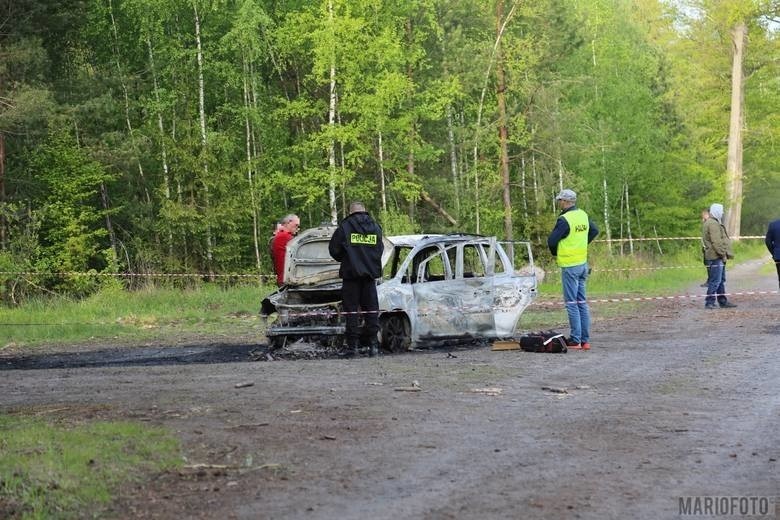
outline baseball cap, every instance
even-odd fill
[[[573,202],[576,201],[577,197],[576,193],[570,189],[564,189],[556,196],[556,200],[561,200]]]

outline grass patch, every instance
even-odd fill
[[[181,464],[179,442],[165,430],[127,422],[98,422],[74,425],[60,424],[33,417],[0,414],[0,516],[37,519],[82,517],[85,511],[97,512],[112,500],[112,494],[120,483],[139,477],[145,473],[174,468]]]
[[[32,301],[17,308],[3,310],[0,320],[0,345],[32,346],[55,343],[59,345],[105,340],[126,341],[162,340],[189,336],[238,336],[262,333],[258,316],[260,299],[274,289],[243,286],[237,286],[228,289],[213,285],[204,285],[193,289],[146,289],[132,291],[110,288],[77,302],[65,299],[43,299]]]

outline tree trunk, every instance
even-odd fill
[[[164,194],[166,201],[170,202],[171,198],[170,175],[167,153],[167,147],[165,141],[165,134],[160,100],[159,87],[156,72],[153,49],[151,40],[148,36],[146,40],[148,50],[150,69],[153,81],[153,87],[156,104],[157,120],[158,128],[160,136],[161,158],[163,172]],[[172,259],[174,253],[173,234],[170,225],[166,224],[168,231],[168,256]]]
[[[537,172],[535,156],[535,152],[532,150],[531,160],[531,164],[533,184],[535,215],[539,216],[539,199],[540,201],[539,192],[539,181]]]
[[[601,147],[602,178],[603,188],[603,200],[604,206],[603,210],[604,220],[604,231],[607,242],[608,251],[610,255],[612,254],[611,229],[609,206],[608,184],[606,162],[606,147],[604,141],[603,121],[599,120],[598,124],[599,128],[599,138],[602,142]],[[596,73],[595,69],[597,65],[595,43],[595,39],[591,41],[592,63],[594,71],[594,77],[596,77]],[[594,84],[594,98],[598,99],[599,96],[598,83]]]
[[[502,49],[499,42],[496,51],[497,101],[499,116],[499,131],[500,167],[503,191],[504,229],[505,240],[509,241],[513,240],[512,206],[511,201],[508,150],[508,133],[505,94],[506,86]],[[503,0],[498,0],[496,7],[496,31],[498,40],[502,30]]]
[[[526,183],[526,162],[524,154],[521,158],[521,166],[520,170],[521,176],[520,182],[523,205],[523,215],[525,220],[527,221],[529,216],[528,211],[528,197]]]
[[[382,133],[380,130],[378,133],[378,163],[379,168],[380,184],[381,206],[383,211],[386,212],[387,210],[387,205],[386,188],[384,168],[384,154]]]
[[[626,224],[627,234],[629,245],[629,251],[632,256],[634,254],[634,250],[633,237],[631,227],[631,214],[629,192],[628,184],[624,183],[625,202],[626,214]]]
[[[244,55],[243,64],[244,77],[243,82],[244,119],[245,131],[245,149],[247,165],[247,179],[250,198],[253,237],[253,241],[256,264],[256,268],[259,270],[261,266],[261,262],[257,214],[257,207],[255,194],[252,145],[252,126],[249,118],[249,114],[251,109],[250,74],[247,58]]]
[[[213,240],[209,212],[210,204],[209,197],[208,160],[206,156],[207,148],[206,118],[205,113],[205,91],[203,69],[203,58],[200,25],[200,20],[197,8],[197,2],[192,2],[195,20],[195,31],[197,51],[198,77],[199,109],[200,130],[203,159],[203,170],[204,176],[202,184],[204,191],[204,211],[206,215],[206,259],[207,267],[210,278],[213,278]]]
[[[458,164],[457,151],[454,134],[452,111],[452,107],[449,103],[446,110],[447,122],[448,143],[450,148],[450,166],[454,192],[456,213],[459,219],[460,217],[460,200],[458,170]]]
[[[104,182],[100,182],[100,191],[101,201],[105,214],[106,227],[109,237],[114,262],[118,261],[119,251],[116,236],[111,220],[109,210],[109,202],[108,193]],[[128,268],[130,268],[128,263]]]
[[[741,231],[741,215],[743,184],[742,179],[743,174],[742,167],[744,116],[744,82],[743,61],[747,30],[745,22],[738,22],[731,33],[733,47],[732,66],[732,83],[727,165],[727,185],[728,211],[725,224],[727,231],[732,238],[739,239]]]
[[[480,206],[478,162],[479,153],[478,153],[481,128],[481,122],[485,96],[487,91],[488,83],[492,69],[494,58],[498,49],[503,33],[508,23],[514,14],[517,2],[515,2],[509,12],[504,21],[498,20],[499,27],[497,34],[485,74],[483,85],[478,106],[473,154],[474,187],[475,191],[475,209],[476,233],[480,233]]]
[[[130,117],[130,107],[128,90],[125,79],[123,70],[120,63],[119,52],[119,45],[118,31],[114,17],[112,0],[108,0],[109,13],[112,25],[112,30],[114,38],[113,52],[118,76],[122,89],[124,98],[125,120],[126,126],[128,130],[128,134],[137,165],[139,175],[139,179],[146,203],[151,208],[151,197],[148,190],[142,165],[140,159],[140,153],[137,146]]]
[[[329,169],[329,202],[331,214],[331,220],[334,225],[338,222],[338,213],[336,204],[335,183],[336,160],[335,153],[335,139],[331,138],[328,151]],[[329,110],[328,124],[333,136],[335,128],[336,102],[336,75],[335,52],[336,51],[332,50],[330,68]],[[330,27],[332,33],[334,24],[333,5],[332,0],[329,0],[328,4]],[[335,41],[332,38],[331,45],[335,45]]]
[[[434,200],[430,196],[427,192],[423,190],[420,194],[422,199],[429,204],[442,216],[453,226],[457,226],[458,224],[457,220],[452,217],[449,213]]]
[[[4,204],[6,199],[5,182],[5,135],[0,131],[0,209],[4,209]],[[6,235],[7,231],[6,230],[7,224],[4,212],[0,211],[0,250],[6,250],[7,246],[6,242],[7,238]]]

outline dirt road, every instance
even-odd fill
[[[185,363],[187,356],[147,366],[93,366],[40,370],[3,370],[0,374],[1,410],[50,410],[54,414],[134,419],[170,428],[182,439],[188,466],[180,472],[157,475],[145,482],[125,487],[107,515],[119,518],[441,519],[460,518],[680,518],[680,497],[731,496],[769,497],[771,519],[780,490],[780,294],[733,295],[737,308],[706,311],[698,298],[646,302],[631,319],[599,320],[599,304],[594,304],[593,351],[563,354],[492,352],[488,347],[420,352],[369,359],[255,362]],[[756,264],[731,268],[727,288],[732,292],[777,291],[774,275],[756,275]],[[242,361],[257,345],[233,346],[225,361]]]

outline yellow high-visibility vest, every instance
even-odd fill
[[[560,267],[570,267],[583,264],[587,261],[588,238],[589,228],[589,221],[587,213],[580,209],[576,209],[565,212],[562,216],[569,224],[570,231],[568,235],[558,243],[557,256],[557,262]]]

